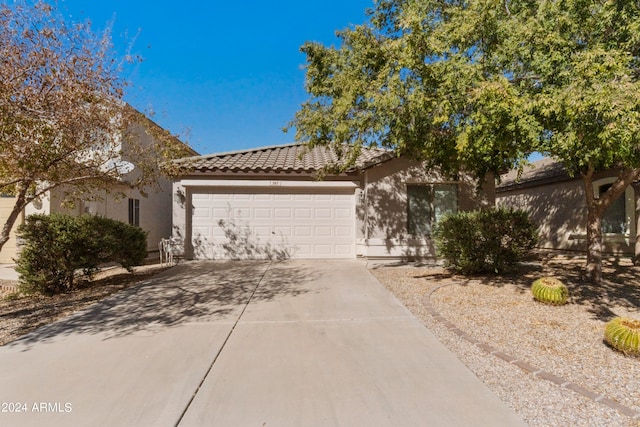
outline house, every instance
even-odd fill
[[[546,158],[535,162],[524,170],[519,178],[516,170],[501,176],[501,182],[496,189],[496,205],[525,209],[529,213],[532,220],[539,226],[540,236],[539,247],[545,249],[586,252],[586,233],[587,213],[583,180],[579,177],[570,177],[560,162]],[[637,233],[638,216],[636,210],[639,189],[633,185],[627,188],[624,195],[617,199],[606,211],[602,225],[603,230],[604,252],[619,255],[633,255]],[[593,190],[596,197],[607,190],[616,179],[616,174],[614,170],[600,173],[594,176]]]
[[[421,163],[398,157],[383,149],[363,148],[353,167],[341,173],[326,173],[320,181],[317,176],[340,162],[339,156],[331,149],[323,147],[308,148],[301,143],[185,158],[174,161],[181,171],[174,185],[173,235],[185,243],[185,256],[190,259],[295,258],[422,258],[436,256],[430,231],[438,218],[448,212],[494,205],[494,182],[486,184],[478,193],[476,182],[466,176],[456,180],[446,179],[436,171],[427,171]]]
[[[17,227],[24,222],[25,217],[32,214],[44,214],[61,213],[74,215],[87,214],[99,215],[139,226],[148,232],[147,244],[149,251],[157,251],[159,240],[171,235],[172,225],[171,221],[172,201],[172,180],[161,176],[151,188],[133,189],[124,181],[114,184],[108,184],[110,189],[96,190],[89,193],[75,193],[75,187],[58,187],[37,198],[25,208],[13,227],[10,240],[5,244],[0,252],[0,263],[13,263],[19,250],[15,234]],[[152,150],[160,143],[156,135],[167,134],[165,130],[140,113],[137,113],[138,122],[131,127],[139,139],[138,143],[147,150]],[[0,222],[4,223],[15,203],[15,197],[9,194],[0,195]],[[198,154],[186,145],[172,137],[176,147],[180,148],[181,155],[193,155]],[[126,162],[126,153],[123,153],[121,161],[124,166],[133,168],[131,175],[136,175],[135,165]]]

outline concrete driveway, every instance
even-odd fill
[[[515,426],[525,424],[495,396],[416,319],[357,261],[321,261],[257,262],[192,262],[179,265],[143,285],[131,288],[62,321],[52,324],[0,349],[0,425],[153,426]]]

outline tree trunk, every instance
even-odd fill
[[[0,232],[0,252],[2,248],[10,238],[10,233],[16,221],[26,205],[26,194],[28,190],[28,186],[21,186],[17,188],[18,192],[16,201],[7,219]]]
[[[616,199],[624,194],[625,189],[640,177],[640,169],[630,169],[621,171],[616,180],[606,192],[597,196],[594,194],[593,181],[594,170],[590,169],[587,174],[582,175],[585,193],[587,210],[587,271],[589,278],[593,283],[599,284],[602,279],[602,251],[603,247],[602,220],[606,210]]]
[[[602,254],[603,238],[601,225],[604,212],[607,207],[602,204],[603,200],[594,194],[593,183],[593,170],[590,170],[587,174],[583,175],[583,181],[586,201],[587,213],[587,222],[586,226],[587,236],[587,274],[589,279],[592,283],[599,284],[602,279]]]
[[[602,251],[603,239],[601,225],[603,215],[598,212],[598,208],[592,204],[587,205],[588,212],[587,227],[587,272],[589,279],[592,283],[599,284],[602,279]]]

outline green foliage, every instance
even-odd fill
[[[94,33],[90,21],[72,22],[57,1],[12,0],[0,2],[0,128],[0,192],[16,195],[13,209],[3,219],[4,223],[0,230],[0,249],[9,239],[10,231],[21,213],[28,204],[51,190],[64,188],[69,202],[78,194],[93,194],[95,190],[119,193],[121,181],[144,192],[155,186],[161,173],[177,173],[173,167],[160,168],[168,160],[191,152],[179,140],[128,105],[123,99],[125,88],[130,84],[122,75],[123,67],[127,62],[140,60],[135,54],[120,58],[113,46],[109,27],[102,33]],[[129,163],[135,165],[135,173],[130,173]]]
[[[494,209],[459,213],[447,216],[436,225],[434,235],[438,256],[443,258],[446,266],[463,274],[474,274],[488,272],[500,274],[513,271],[519,261],[537,244],[537,228],[530,220],[526,212],[519,210],[499,208]]]
[[[565,284],[559,280],[552,277],[544,277],[536,280],[532,285],[531,291],[535,300],[543,303],[553,305],[562,305],[567,302],[569,295],[568,289]]]
[[[523,167],[529,154],[536,151],[560,161],[570,174],[589,180],[598,172],[617,167],[619,183],[598,200],[585,199],[592,225],[631,182],[640,177],[640,2],[629,0],[599,2],[578,0],[557,1],[497,0],[441,1],[431,0],[378,0],[370,13],[370,22],[339,32],[342,43],[337,47],[306,43],[301,49],[307,56],[306,88],[310,95],[288,127],[296,129],[296,138],[312,145],[350,146],[357,151],[362,145],[380,145],[438,167],[448,176],[463,170],[481,178],[491,173],[496,176],[513,167]],[[599,268],[601,235],[588,233],[590,269]],[[347,168],[354,156],[345,156]]]
[[[58,214],[50,215],[30,215],[18,229],[18,236],[25,242],[17,262],[16,270],[20,273],[20,290],[25,293],[55,294],[70,290],[73,286],[74,278],[79,271],[88,276],[96,271],[101,263],[116,262],[130,270],[132,266],[141,264],[146,256],[146,232],[139,228],[117,221],[101,217],[88,215],[77,217]]]
[[[634,319],[619,317],[617,317],[608,322],[605,327],[604,338],[606,343],[615,349],[627,355],[640,356],[640,321]]]
[[[432,0],[389,0],[377,2],[369,23],[339,32],[342,44],[337,48],[310,42],[301,47],[307,57],[307,87],[310,97],[291,122],[299,139],[315,144],[379,144],[452,170],[462,167],[481,176],[489,172],[499,173],[525,159],[530,152],[537,151],[559,158],[572,173],[617,166],[640,167],[640,155],[637,141],[640,130],[640,85],[637,71],[640,60],[640,4],[630,0],[607,2],[578,1],[550,2],[475,0],[463,2],[444,2]]]

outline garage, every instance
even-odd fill
[[[191,225],[194,257],[198,259],[321,258],[355,258],[355,233],[354,188],[323,189],[303,188],[234,188],[214,187],[192,191],[192,221]]]
[[[350,146],[293,144],[181,158],[173,161],[172,171],[175,175],[173,186],[173,239],[186,259],[251,259],[328,258],[407,259],[436,258],[435,247],[431,236],[410,230],[409,219],[421,215],[431,226],[434,219],[417,209],[428,211],[412,202],[416,187],[431,189],[442,183],[450,190],[455,183],[455,209],[470,210],[493,204],[493,182],[481,186],[466,174],[458,181],[449,181],[441,172],[413,159],[397,157],[395,153],[377,147],[361,147],[353,153]],[[424,198],[430,212],[439,212],[451,204],[444,206],[439,199]]]
[[[363,171],[391,160],[395,157],[383,149],[363,148],[355,164],[342,168],[343,154],[331,148],[318,146],[312,148],[300,143],[284,145],[182,158],[174,161],[176,176],[173,192],[173,229],[172,238],[184,247],[183,254],[186,259],[263,259],[282,260],[291,258],[314,259],[356,258],[361,255],[364,229],[362,219],[366,214],[362,209],[365,182]]]

